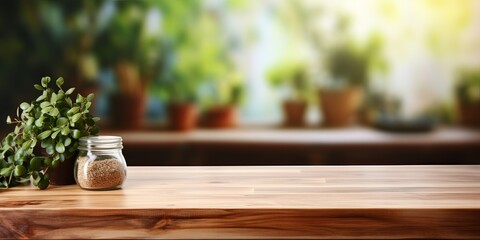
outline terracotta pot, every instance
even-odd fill
[[[305,114],[307,105],[305,101],[302,101],[298,100],[296,101],[285,101],[283,104],[284,124],[288,127],[300,127],[305,125]]]
[[[194,104],[190,103],[176,103],[174,104],[170,104],[168,108],[168,122],[170,130],[179,131],[188,131],[193,130],[196,126],[198,117],[196,108]]]
[[[54,168],[50,168],[46,171],[49,175],[49,180],[50,184],[55,185],[69,185],[76,184],[76,182],[74,178],[74,167],[76,159],[76,154],[72,157],[64,160],[58,167]]]
[[[231,106],[216,106],[218,107],[213,107],[206,112],[205,115],[205,124],[207,127],[218,128],[231,128],[236,126],[237,118],[237,113],[235,107]]]
[[[133,130],[142,128],[144,125],[144,117],[146,109],[146,100],[144,95],[137,94],[131,95],[116,94],[116,95],[111,96],[110,103],[110,112],[111,124],[114,128],[123,129]]]
[[[459,113],[459,117],[460,123],[464,126],[471,127],[480,128],[480,102],[469,103],[461,102],[458,107]]]
[[[319,96],[320,104],[323,115],[323,125],[329,127],[343,127],[351,125],[355,120],[358,109],[361,101],[362,93],[360,88],[356,87],[349,87],[347,88],[331,90],[319,90]]]

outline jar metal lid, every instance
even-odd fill
[[[97,150],[118,149],[122,149],[123,147],[122,141],[123,141],[121,137],[117,136],[86,136],[88,137],[83,137],[79,139],[79,145],[78,149],[81,150]]]

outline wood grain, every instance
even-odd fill
[[[130,167],[124,189],[112,191],[85,191],[76,186],[49,187],[46,191],[37,190],[31,186],[0,190],[0,238],[134,238],[201,239],[407,239],[480,239],[480,166],[306,166],[256,167]]]

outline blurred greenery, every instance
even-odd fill
[[[468,103],[476,103],[480,102],[480,69],[465,69],[461,71],[456,87],[456,93],[458,98],[461,102]]]
[[[35,90],[31,87],[33,82],[46,75],[59,76],[64,76],[68,77],[70,85],[74,85],[80,90],[84,87],[94,84],[97,77],[96,58],[92,51],[95,24],[97,10],[102,2],[96,1],[48,1],[2,1],[0,11],[0,26],[2,30],[0,34],[0,73],[1,78],[0,85],[0,102],[4,103],[0,107],[2,114],[10,114],[15,110],[14,106],[23,101],[33,94]]]
[[[235,74],[235,69],[228,55],[228,47],[226,41],[220,37],[225,30],[217,18],[217,13],[213,11],[200,11],[198,4],[195,7],[191,8],[191,12],[186,14],[192,20],[183,22],[184,26],[177,26],[171,30],[173,37],[170,47],[171,51],[171,63],[170,68],[159,77],[159,84],[157,85],[159,93],[165,100],[173,102],[191,102],[198,101],[202,98],[210,98],[206,101],[220,102],[217,104],[224,104],[232,101],[219,96],[225,95],[224,88],[234,88],[239,79],[234,79],[229,75]],[[206,84],[211,90],[206,94],[202,94],[199,89]],[[230,89],[226,89],[226,91],[235,91]]]
[[[251,117],[258,115],[266,119],[275,114],[278,97],[285,88],[290,88],[290,98],[302,98],[327,79],[331,86],[360,85],[383,96],[377,99],[398,99],[401,114],[413,114],[448,102],[456,92],[465,97],[476,91],[473,82],[454,89],[455,71],[468,65],[479,66],[480,46],[477,32],[479,20],[474,16],[480,5],[474,0],[413,1],[373,0],[354,2],[346,0],[328,1],[281,0],[273,1],[235,0],[220,1],[210,0],[124,0],[120,1],[76,0],[7,0],[0,2],[0,113],[5,116],[14,113],[16,105],[33,94],[32,83],[43,76],[63,76],[78,89],[93,87],[99,88],[99,109],[108,109],[108,96],[114,94],[143,94],[148,97],[150,110],[157,112],[151,116],[162,117],[161,107],[169,102],[194,102],[204,109],[212,106],[244,104],[242,112]]]
[[[384,71],[388,67],[383,59],[378,55],[381,51],[381,39],[376,36],[372,36],[367,43],[366,46],[359,46],[352,42],[342,42],[333,48],[328,50],[326,59],[327,61],[329,71],[333,80],[333,87],[340,86],[350,85],[361,86],[367,86],[370,72],[372,68],[375,68],[379,71]]]
[[[306,63],[295,61],[286,61],[276,65],[269,70],[267,74],[267,78],[273,86],[278,87],[286,87],[289,93],[287,99],[288,100],[306,100],[312,95],[313,85],[310,77],[308,71]]]

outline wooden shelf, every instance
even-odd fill
[[[346,128],[344,129],[233,129],[208,130],[202,129],[184,133],[180,132],[138,131],[108,131],[107,134],[114,134],[123,136],[124,140],[127,144],[167,144],[202,143],[235,144],[247,144],[312,145],[389,145],[398,146],[407,145],[411,146],[426,145],[446,145],[450,146],[470,144],[480,144],[480,131],[476,130],[457,128],[443,128],[435,131],[424,133],[406,134],[390,133],[368,128]]]
[[[331,165],[342,164],[480,164],[480,131],[460,128],[441,128],[431,132],[414,134],[395,134],[367,128],[349,128],[347,129],[260,129],[198,130],[186,133],[147,131],[132,132],[124,131],[111,131],[102,133],[122,136],[124,140],[124,152],[130,165],[280,165],[327,164]],[[135,157],[140,155],[144,157],[140,160]]]

